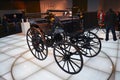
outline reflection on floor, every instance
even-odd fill
[[[34,57],[33,56],[29,50],[26,41],[25,36],[21,34],[9,35],[11,36],[4,37],[0,39],[0,80],[120,80],[120,45],[119,38],[117,41],[113,41],[111,33],[110,34],[110,39],[109,41],[101,40],[102,44],[102,49],[98,56],[92,58],[88,58],[83,56],[84,61],[84,65],[82,70],[77,74],[75,75],[71,75],[66,73],[59,68],[54,59],[53,55],[52,48],[49,48],[49,53],[48,57],[44,60],[42,61],[38,60]],[[99,37],[103,38],[105,37],[105,33],[102,31],[98,31],[97,34]],[[94,29],[93,31],[95,32]]]

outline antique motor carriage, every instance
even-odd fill
[[[101,49],[101,42],[97,35],[93,33],[88,30],[84,30],[83,26],[80,20],[79,16],[65,16],[67,15],[61,16],[56,16],[51,12],[62,12],[62,13],[66,11],[67,10],[49,10],[49,12],[47,12],[45,17],[38,20],[33,20],[33,23],[32,21],[30,27],[28,30],[26,36],[27,43],[30,50],[36,59],[42,60],[46,59],[46,58],[48,54],[48,48],[53,48],[53,54],[56,62],[61,69],[66,72],[70,74],[75,74],[81,71],[83,66],[83,55],[87,57],[93,57],[99,54],[99,53]]]

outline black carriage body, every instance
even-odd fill
[[[81,31],[82,33],[83,29],[82,31],[83,27],[82,29],[83,26],[80,25],[80,20],[79,16],[71,16],[73,17],[69,16],[55,16],[49,17],[49,15],[48,15],[44,18],[40,18],[36,20],[34,19],[30,21],[31,25],[31,27],[34,27],[39,30],[43,33],[43,35],[49,36],[48,38],[47,36],[46,43],[43,43],[49,47],[54,47],[53,43],[54,45],[54,42],[58,41],[56,42],[60,42],[62,39],[59,38],[65,38],[67,36],[71,37],[71,38],[75,36],[76,38],[76,33]],[[61,36],[61,33],[64,33],[64,37]],[[53,18],[54,19],[53,21],[49,20]],[[60,12],[63,12],[64,10],[61,11],[61,9]],[[57,11],[58,13],[59,11],[59,10]],[[52,11],[54,11],[53,9]]]
[[[71,33],[69,34],[76,32],[77,32],[77,31],[82,29],[81,25],[80,27],[79,17],[74,17],[76,18],[70,17],[58,17],[60,21],[60,23],[63,25],[59,25],[57,26],[63,29],[65,33]],[[31,25],[37,25],[33,27],[39,28],[43,30],[44,33],[45,31],[45,34],[53,33],[52,30],[54,26],[54,24],[49,22],[47,19],[42,19],[42,18],[38,20],[34,20],[34,22],[32,21]],[[56,22],[56,24],[57,24],[57,23]],[[51,32],[50,33],[50,31],[51,31]]]

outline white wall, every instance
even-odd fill
[[[100,0],[88,0],[88,4],[87,9],[88,12],[94,12],[98,10],[99,8]]]
[[[104,0],[104,10],[106,11],[110,8],[111,8],[115,11],[119,10],[120,12],[120,0]]]
[[[89,9],[86,11],[91,12],[93,12],[99,10],[99,9],[103,9],[105,12],[110,8],[111,8],[115,11],[119,10],[120,12],[120,0],[88,0],[88,5],[87,9]]]
[[[68,8],[71,8],[72,6],[72,0],[40,0],[40,4],[41,12],[44,13],[48,10],[46,9],[59,10],[64,10]]]

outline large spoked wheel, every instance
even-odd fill
[[[26,35],[27,43],[30,50],[35,57],[40,60],[44,60],[47,56],[48,54],[48,47],[47,49],[46,45],[44,45],[44,42],[42,38],[43,38],[43,35],[35,28],[29,28]]]
[[[56,62],[61,69],[66,72],[70,74],[75,74],[81,71],[81,70],[83,66],[83,59],[81,54],[72,44],[68,43],[65,42],[65,43],[58,44],[58,45],[54,47],[54,57]]]
[[[77,46],[79,47],[80,51],[84,56],[89,57],[93,57],[97,55],[98,55],[101,50],[101,42],[99,37],[95,34],[91,32],[85,32],[81,35],[83,36],[78,37]]]

